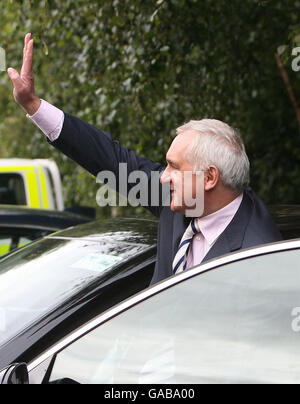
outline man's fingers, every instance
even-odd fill
[[[9,78],[10,78],[13,84],[14,88],[13,94],[16,101],[19,104],[31,115],[36,111],[40,104],[40,100],[36,97],[34,89],[34,84],[32,67],[33,61],[33,39],[31,38],[31,34],[26,34],[24,41],[23,56],[23,63],[20,74],[19,74],[17,70],[10,68],[7,70]]]
[[[25,36],[24,41],[25,46],[26,46],[31,38],[31,33],[27,33]]]
[[[33,53],[33,39],[31,39],[31,35],[30,33],[25,36],[24,42],[23,57],[23,62],[21,70],[21,76],[25,75],[30,74],[32,73]]]
[[[23,64],[24,62],[24,61],[27,49],[28,42],[29,42],[31,38],[31,34],[29,33],[27,33],[24,38],[23,56]]]
[[[31,39],[31,35],[32,34],[28,33],[25,35],[24,42],[24,52],[25,54],[28,46],[28,44]]]
[[[21,87],[19,86],[22,85],[22,81],[19,74],[15,69],[11,68],[10,67],[7,71],[10,78],[15,88]]]

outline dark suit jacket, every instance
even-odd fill
[[[134,152],[121,146],[119,142],[113,141],[110,135],[70,115],[65,114],[65,118],[63,128],[59,138],[51,144],[75,161],[95,176],[101,171],[106,170],[114,172],[118,177],[119,169],[119,163],[128,163],[128,175],[133,171],[140,170],[144,171],[150,180],[151,171],[162,171],[164,167],[145,158],[137,156]],[[266,207],[253,191],[249,188],[244,193],[241,205],[231,222],[205,257],[204,261],[241,249],[281,240],[281,236]],[[179,213],[174,213],[169,206],[160,206],[156,207],[149,207],[150,211],[159,218],[157,260],[154,275],[151,283],[153,284],[172,275],[172,263],[177,251],[181,238],[191,219]],[[128,184],[128,190],[135,184]]]

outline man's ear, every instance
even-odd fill
[[[218,168],[215,166],[210,166],[208,170],[205,172],[204,183],[204,187],[205,191],[209,191],[215,188],[219,181],[220,175]]]

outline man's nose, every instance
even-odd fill
[[[170,182],[170,176],[168,168],[166,168],[162,173],[160,179],[161,184],[167,183]]]

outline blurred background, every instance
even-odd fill
[[[178,126],[192,119],[213,118],[222,120],[240,130],[251,162],[251,185],[266,203],[300,203],[300,71],[292,70],[293,49],[300,46],[300,1],[296,0],[157,0],[63,0],[0,0],[0,46],[6,50],[7,65],[20,70],[24,35],[31,31],[35,40],[35,53],[34,68],[37,95],[66,111],[110,133],[126,147],[133,149],[139,154],[164,163],[166,153]],[[62,176],[66,206],[77,205],[96,206],[96,193],[99,187],[94,178],[48,145],[40,131],[27,120],[23,111],[14,103],[11,82],[4,71],[0,76],[0,136],[1,158],[51,158],[55,160]],[[97,208],[98,217],[110,215],[145,215],[144,208]]]

